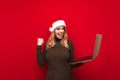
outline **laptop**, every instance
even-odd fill
[[[82,63],[85,62],[94,60],[98,55],[100,50],[101,43],[102,39],[102,35],[100,34],[96,34],[96,38],[94,46],[93,54],[91,55],[80,58],[76,61],[71,62],[70,64]]]

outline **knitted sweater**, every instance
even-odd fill
[[[61,45],[60,40],[56,39],[56,45],[54,47],[47,49],[46,50],[46,46],[42,52],[42,48],[41,46],[37,46],[37,59],[38,63],[40,66],[44,66],[44,65],[47,61],[48,65],[48,69],[47,73],[46,80],[73,80],[72,77],[71,68],[74,68],[79,66],[83,64],[82,63],[70,64],[69,63],[73,61],[74,61],[74,55],[73,57],[74,50],[72,42],[68,40],[68,42],[69,48],[65,48],[65,47]]]

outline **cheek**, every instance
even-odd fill
[[[59,33],[59,30],[55,30],[55,34]]]
[[[55,33],[55,37],[56,35],[57,37],[58,31],[53,32]]]

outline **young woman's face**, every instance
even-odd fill
[[[56,28],[55,29],[55,35],[58,39],[62,39],[64,35],[65,31],[65,27],[64,26],[60,26]]]

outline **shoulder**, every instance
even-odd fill
[[[73,42],[70,40],[68,40],[68,45],[71,47],[73,47]]]

